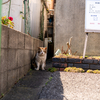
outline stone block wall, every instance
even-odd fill
[[[53,63],[52,64],[53,67],[59,68],[59,70],[63,70],[62,69],[64,70],[64,68],[69,67],[73,67],[82,68],[86,70],[90,69],[94,70],[99,69],[100,71],[100,59],[95,59],[93,58],[89,59],[75,58],[66,58],[68,57],[64,58],[61,58],[53,57],[52,60]]]
[[[31,67],[31,60],[34,55],[35,57],[36,51],[37,53],[37,49],[39,46],[43,46],[43,41],[40,40],[36,38],[34,38],[30,36],[15,30],[7,27],[7,26],[2,25],[2,29],[1,42],[1,52],[0,59],[1,57],[0,68],[0,97],[2,92],[3,94],[7,92],[14,84],[17,81],[25,75]]]

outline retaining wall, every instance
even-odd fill
[[[83,58],[85,59],[81,58],[66,58],[68,57],[64,58],[61,58],[53,57],[52,62],[53,62],[52,66],[58,68],[60,69],[58,70],[63,70],[67,67],[73,67],[82,68],[86,70],[90,69],[94,70],[99,69],[100,71],[100,59],[96,59],[92,58],[91,59],[87,59]]]
[[[1,53],[0,57],[1,55],[0,76],[0,97],[2,92],[3,93],[4,93],[10,89],[14,84],[14,83],[24,76],[28,71],[31,67],[31,60],[32,58],[36,53],[39,46],[43,46],[43,42],[41,40],[37,39],[25,34],[15,30],[7,27],[7,26],[2,25],[2,29],[1,44]]]

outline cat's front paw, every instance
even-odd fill
[[[43,67],[42,70],[45,70]]]
[[[40,70],[37,68],[35,68],[35,70]]]

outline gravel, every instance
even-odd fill
[[[53,73],[52,74],[52,79],[50,80],[49,81],[42,90],[40,95],[39,98],[40,100],[44,99],[42,100],[100,100],[100,74],[84,73],[79,73],[63,72],[58,71]]]

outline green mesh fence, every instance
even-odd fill
[[[2,7],[2,0],[0,0],[0,60],[1,58],[1,13],[2,9],[1,11]]]

